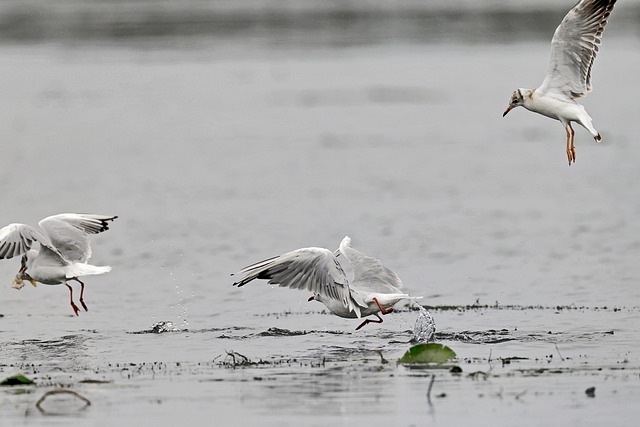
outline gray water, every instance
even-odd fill
[[[582,127],[576,130],[577,163],[567,167],[563,129],[558,123],[518,108],[503,119],[501,115],[514,88],[537,86],[546,71],[549,35],[564,9],[534,37],[525,32],[509,40],[508,31],[496,29],[495,37],[449,37],[444,29],[435,39],[410,31],[394,31],[389,38],[364,23],[343,41],[335,27],[309,29],[325,39],[258,27],[247,35],[187,34],[117,38],[35,35],[23,39],[6,36],[0,48],[0,115],[3,125],[0,165],[1,225],[16,222],[35,224],[43,217],[60,212],[88,212],[120,215],[109,231],[93,238],[93,264],[114,267],[108,275],[85,278],[88,311],[73,317],[66,287],[41,285],[16,291],[9,286],[19,267],[18,259],[0,262],[0,378],[23,372],[38,386],[0,389],[1,424],[173,425],[186,423],[228,425],[408,425],[558,425],[633,425],[638,415],[640,364],[638,339],[640,254],[640,146],[636,141],[638,87],[633,80],[640,65],[640,44],[634,27],[632,4],[616,6],[593,71],[594,91],[583,101],[604,141],[597,145]],[[347,233],[356,248],[379,259],[396,271],[412,294],[421,296],[437,323],[436,340],[454,349],[461,372],[410,369],[394,364],[410,346],[411,331],[418,314],[402,304],[380,324],[354,331],[357,321],[331,316],[305,292],[274,288],[258,281],[238,290],[229,274],[255,261],[307,245],[334,249]],[[41,412],[34,405],[47,391],[60,387],[70,388],[92,401],[85,410],[71,397],[50,397]],[[151,333],[154,323],[170,320],[175,332]],[[492,15],[480,28],[488,28],[500,18]],[[596,386],[593,399],[584,391]],[[463,19],[473,23],[473,9]]]

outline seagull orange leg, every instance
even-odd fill
[[[571,132],[571,146],[570,146],[572,157],[573,163],[575,163],[576,159],[576,154],[574,144],[574,138],[575,132],[571,125],[571,123],[569,123],[569,127]]]
[[[366,319],[355,329],[356,331],[360,329],[369,323],[383,323],[383,319],[376,313],[373,314],[378,318],[378,320]]]
[[[77,317],[79,315],[79,311],[80,311],[76,304],[74,303],[73,298],[73,292],[72,288],[69,284],[65,282],[65,284],[68,288],[70,292],[70,303]]]
[[[73,278],[72,280],[74,280],[81,284],[81,288],[80,297],[79,302],[80,300],[81,304],[85,311],[88,311],[88,308],[83,299],[84,285],[84,283],[77,278]]]
[[[570,124],[568,124],[565,128],[567,140],[566,143],[566,153],[568,157],[569,166],[572,162],[572,156],[570,146],[570,139],[571,137],[569,129],[570,128]]]
[[[373,300],[375,301],[379,308],[382,314],[385,315],[393,311],[393,307],[391,307],[385,310],[381,305],[376,297],[374,297]]]

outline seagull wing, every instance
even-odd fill
[[[555,31],[552,41],[551,56],[547,74],[542,84],[538,90],[543,94],[554,95],[562,99],[582,97],[592,90],[591,69],[600,45],[603,32],[616,0],[581,0],[574,8],[569,11]]]
[[[36,259],[34,265],[36,264],[40,267],[65,267],[71,265],[69,261],[62,257],[59,252],[53,251],[46,247],[42,247],[38,254]]]
[[[40,243],[41,247],[49,249],[49,250],[62,258],[62,255],[51,241],[48,236],[35,228],[26,224],[12,223],[0,229],[0,259],[8,259],[13,257],[22,255],[29,251],[35,242]]]
[[[351,287],[353,290],[363,293],[374,293],[388,294],[403,293],[399,290],[404,286],[402,282],[395,272],[385,266],[377,259],[366,255],[358,251],[350,246],[350,239],[345,237],[340,246],[340,251],[347,259],[352,266],[354,277]]]
[[[311,247],[300,249],[250,265],[235,274],[241,274],[245,276],[232,285],[241,287],[255,279],[267,279],[269,284],[277,284],[282,287],[288,287],[294,289],[307,290],[313,293],[342,302],[345,308],[355,311],[359,311],[358,304],[354,299],[349,288],[347,277],[333,253],[329,249]]]
[[[89,239],[89,234],[97,234],[102,232],[108,230],[108,221],[114,221],[118,216],[111,216],[88,214],[78,214],[69,213],[51,216],[44,219],[39,222],[40,227],[45,231],[52,243],[62,254],[68,261],[86,263],[91,256],[91,249]]]

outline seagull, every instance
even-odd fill
[[[513,92],[509,104],[504,112],[503,117],[516,106],[523,106],[529,110],[560,121],[566,132],[566,149],[569,165],[575,162],[574,131],[570,122],[576,122],[588,130],[597,142],[601,141],[601,136],[592,124],[592,120],[583,106],[577,103],[576,99],[584,96],[592,90],[591,77],[591,69],[600,45],[603,32],[616,0],[581,0],[569,11],[555,31],[552,41],[551,55],[546,77],[539,88],[533,89],[518,88]]]
[[[399,300],[416,298],[401,291],[403,284],[397,275],[378,260],[368,256],[352,248],[350,236],[345,236],[335,253],[328,249],[313,247],[299,249],[250,265],[231,276],[241,274],[245,276],[232,285],[241,287],[256,279],[267,279],[269,284],[278,284],[283,287],[310,291],[314,293],[307,301],[314,300],[323,303],[333,314],[345,318],[360,318],[373,315],[378,319],[366,319],[355,329],[358,330],[369,323],[383,323],[378,313],[385,315],[393,311],[393,307]],[[353,280],[350,284],[344,271],[337,258],[341,254],[350,262],[353,272]]]
[[[21,267],[13,283],[13,288],[20,289],[24,286],[23,281],[27,280],[35,287],[37,282],[49,285],[65,284],[70,292],[70,303],[76,315],[80,314],[79,309],[73,300],[73,290],[67,281],[74,280],[81,284],[80,302],[85,311],[89,311],[83,299],[84,283],[78,278],[82,276],[104,274],[111,270],[111,266],[94,266],[87,263],[92,253],[89,241],[89,234],[97,234],[108,230],[108,221],[114,221],[118,216],[87,214],[65,213],[47,217],[39,222],[39,228],[17,223],[10,224],[0,229],[0,259],[8,259],[21,255]],[[39,243],[40,251],[31,249],[35,242]]]

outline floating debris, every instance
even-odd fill
[[[220,366],[233,368],[240,367],[252,366],[261,365],[269,365],[270,363],[261,359],[257,361],[253,361],[246,356],[232,350],[228,351],[225,350],[226,354],[223,360],[219,364]],[[221,357],[219,354],[213,361]]]
[[[178,328],[174,326],[173,322],[169,321],[161,321],[153,324],[151,329],[147,330],[132,332],[127,333],[134,334],[142,334],[153,333],[158,334],[168,332],[181,332],[185,331]]]
[[[31,385],[35,382],[21,374],[19,374],[7,378],[0,382],[0,386],[5,386],[26,385]]]
[[[346,333],[344,331],[322,330],[292,330],[274,327],[271,327],[265,331],[240,337],[238,337],[242,339],[252,337],[281,337],[296,336],[312,334],[327,334],[342,335]],[[223,338],[229,338],[231,337],[225,336]]]
[[[255,364],[248,357],[232,350],[233,351],[226,351],[227,355],[223,361],[223,365],[230,366],[234,368],[238,366],[245,366]]]
[[[270,327],[267,331],[261,332],[255,335],[260,336],[292,336],[305,335],[309,332],[303,331],[296,331],[285,329],[274,327]]]
[[[435,374],[432,374],[430,382],[428,386],[426,395],[427,397],[427,401],[430,407],[433,405],[431,399],[431,391],[433,387],[433,385],[435,381]]]
[[[399,364],[428,364],[432,363],[437,364],[443,364],[456,357],[456,353],[451,349],[444,345],[436,343],[432,343],[428,344],[418,344],[410,348],[398,361]]]
[[[586,389],[585,392],[588,397],[594,398],[595,396],[595,387],[590,387]]]
[[[68,409],[62,410],[52,411],[51,409],[47,410],[41,406],[42,404],[49,396],[63,394],[70,395],[75,397],[83,402],[83,406],[76,409],[76,411],[81,411],[85,409],[91,405],[91,401],[78,393],[72,390],[66,389],[55,389],[47,392],[38,400],[35,406],[44,414],[49,415],[63,415],[69,413]]]
[[[151,332],[154,333],[175,332],[181,332],[179,331],[181,330],[174,326],[173,322],[169,321],[163,321],[159,322],[156,322],[152,327]]]
[[[92,379],[88,378],[90,379],[84,379],[79,381],[78,383],[83,384],[109,384],[113,382],[112,380],[104,380]]]
[[[427,343],[433,341],[436,329],[436,325],[434,319],[428,311],[421,306],[418,306],[420,310],[418,317],[414,325],[412,339],[411,337],[411,342],[416,343]]]

